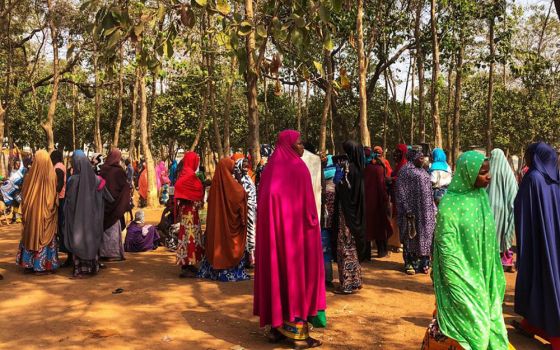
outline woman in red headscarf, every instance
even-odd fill
[[[398,180],[399,172],[404,165],[408,163],[407,157],[408,149],[407,145],[403,144],[398,144],[395,149],[393,153],[393,159],[395,163],[395,168],[392,172],[391,177],[391,183],[390,190],[392,205],[392,213],[391,224],[393,231],[393,235],[389,236],[388,246],[391,247],[395,251],[401,251],[400,233],[397,223],[397,214],[395,202],[395,187]]]
[[[197,271],[197,264],[201,261],[204,251],[202,241],[202,236],[199,218],[199,209],[203,206],[204,192],[202,181],[195,175],[200,163],[199,156],[194,152],[187,152],[179,163],[177,169],[177,180],[175,185],[174,198],[175,200],[176,222],[180,223],[180,227],[178,237],[178,246],[176,251],[177,259],[177,264],[181,266],[182,271],[179,277],[196,277]]]
[[[299,132],[292,130],[285,130],[279,134],[275,149],[262,176],[259,189],[257,219],[257,232],[255,256],[254,314],[260,317],[260,327],[271,325],[270,341],[277,342],[286,339],[293,341],[298,348],[318,347],[322,343],[310,337],[308,319],[322,314],[326,307],[323,253],[321,242],[320,225],[309,170],[301,158],[304,151]]]

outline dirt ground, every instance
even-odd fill
[[[61,269],[54,275],[42,276],[26,275],[14,262],[20,235],[20,225],[0,226],[0,273],[4,275],[4,280],[0,281],[0,349],[182,349],[281,349],[290,347],[274,346],[267,343],[256,317],[252,316],[252,281],[227,283],[178,278],[179,268],[174,265],[174,254],[161,247],[152,253],[127,254],[127,261],[107,263],[107,268],[91,279],[77,280],[70,279],[71,269]],[[377,260],[363,265],[364,288],[357,295],[341,296],[328,292],[328,329],[313,331],[313,335],[324,342],[323,349],[419,349],[426,327],[430,321],[435,299],[429,277],[425,275],[407,276],[401,272],[402,255],[394,254],[389,258]],[[519,350],[539,350],[548,348],[536,339],[525,339],[508,326],[511,343]],[[506,324],[517,317],[513,312],[513,301],[515,274],[507,274],[508,287],[504,307]],[[146,220],[153,222],[159,219],[159,211],[148,211]],[[123,294],[111,294],[117,288],[124,288]]]

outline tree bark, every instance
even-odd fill
[[[554,0],[555,6],[557,13],[557,14],[560,20],[560,0]]]
[[[248,117],[248,139],[247,141],[252,160],[252,165],[255,170],[260,161],[260,144],[259,121],[257,97],[257,63],[255,59],[255,50],[256,44],[253,5],[253,0],[245,0],[245,20],[251,24],[252,28],[246,39],[247,69],[245,76],[247,87]]]
[[[495,19],[492,14],[489,20],[489,41],[490,57],[489,72],[488,83],[487,106],[487,114],[486,137],[486,147],[487,155],[489,155],[492,150],[493,146],[492,138],[493,136],[493,89],[494,80],[495,54],[494,35]]]
[[[96,152],[101,153],[103,152],[103,145],[101,137],[100,119],[101,117],[101,95],[100,78],[98,57],[99,55],[97,47],[94,53],[94,59],[93,63],[95,82],[95,119],[94,140]]]
[[[113,138],[112,147],[119,147],[119,142],[120,130],[122,121],[123,113],[123,106],[124,84],[123,78],[124,74],[124,45],[121,45],[119,52],[120,59],[119,74],[119,82],[118,109],[117,120],[116,120],[114,133]]]
[[[371,139],[368,125],[366,80],[367,70],[367,62],[364,50],[363,21],[364,0],[358,0],[357,9],[356,29],[358,34],[358,40],[357,44],[358,48],[359,83],[359,116],[360,140],[363,146],[371,146]]]
[[[50,30],[52,43],[53,55],[53,78],[52,93],[50,99],[47,115],[47,120],[42,125],[46,135],[47,150],[50,152],[55,148],[53,128],[54,124],[54,116],[55,116],[58,99],[58,93],[60,77],[59,72],[58,44],[57,37],[58,36],[56,23],[52,12],[53,10],[53,0],[47,0],[47,3],[49,15],[48,25]]]
[[[440,68],[440,57],[437,27],[436,0],[431,0],[431,29],[432,35],[433,57],[432,80],[431,102],[432,112],[432,120],[434,132],[434,147],[441,148],[443,147],[441,124],[439,110],[439,94],[438,87]]]
[[[414,109],[415,103],[414,99],[415,97],[415,90],[414,92],[415,84],[415,57],[412,57],[410,70],[411,68],[411,91],[410,124],[410,145],[414,144],[414,133],[415,123],[414,119],[415,113]]]
[[[422,0],[418,0],[416,11],[415,25],[414,34],[416,43],[416,52],[417,56],[416,58],[418,74],[418,79],[419,91],[418,95],[419,105],[418,117],[419,135],[419,139],[421,143],[425,143],[425,127],[424,110],[425,106],[424,95],[424,54],[422,48],[421,42],[422,38],[420,27],[421,14],[424,1]]]
[[[326,154],[327,125],[328,118],[331,108],[332,86],[332,76],[333,72],[332,61],[330,51],[324,49],[324,55],[325,65],[327,69],[327,85],[323,107],[322,116],[321,115],[320,134],[319,140],[320,146],[320,153]]]
[[[136,137],[137,132],[136,123],[137,125],[138,103],[139,81],[137,75],[132,88],[131,95],[132,103],[131,110],[132,108],[131,115],[130,138],[129,149],[129,156],[131,160],[136,160],[140,158],[136,153]]]
[[[448,87],[447,94],[447,104],[445,121],[446,125],[446,146],[447,150],[450,150],[452,146],[452,129],[451,125],[452,115],[451,103],[452,99],[452,89],[453,81],[452,83],[453,62],[454,58],[451,56],[451,64],[448,71],[447,83]]]
[[[197,130],[197,134],[195,136],[193,143],[190,148],[190,151],[195,151],[196,147],[199,145],[204,129],[204,125],[205,125],[208,107],[208,99],[209,101],[207,90],[206,88],[204,94],[203,99],[202,110],[199,118],[199,122]]]
[[[147,207],[152,208],[157,206],[158,200],[158,195],[155,170],[155,165],[148,140],[148,112],[145,74],[145,69],[139,66],[137,68],[137,74],[140,102],[140,139],[144,158],[146,163],[147,179],[148,184],[147,189]],[[140,40],[138,45],[140,46],[142,40]]]
[[[302,127],[301,121],[302,117],[302,101],[301,86],[299,82],[297,85],[297,130],[301,132],[302,131],[301,127]]]
[[[72,89],[72,144],[73,150],[77,150],[76,133],[76,118],[78,113],[77,98],[77,86],[73,84]]]
[[[234,83],[233,81],[235,65],[236,65],[236,60],[234,56],[231,59],[230,71],[230,75],[231,81],[228,81],[226,97],[226,101],[224,115],[224,151],[229,157],[231,148],[230,139],[230,127],[231,107],[233,91],[233,87]]]
[[[464,41],[463,34],[461,34],[460,42],[460,46],[457,59],[456,75],[455,86],[454,109],[453,118],[453,130],[452,153],[452,159],[453,167],[455,168],[458,157],[460,150],[460,109],[461,105],[462,83],[464,48]]]
[[[12,65],[13,51],[11,37],[11,22],[12,16],[11,11],[6,12],[7,17],[6,30],[7,46],[6,69],[6,78],[4,94],[4,101],[0,101],[0,142],[4,143],[3,142],[4,136],[4,130],[7,125],[8,110],[10,109],[10,103],[11,99],[10,92],[11,87]],[[2,174],[5,176],[9,175],[9,171],[6,166],[4,156],[2,152]],[[6,6],[7,8],[11,8],[11,0],[8,0]]]
[[[383,115],[384,113],[383,126],[383,134],[382,136],[383,148],[384,152],[387,148],[388,125],[388,115],[389,95],[388,79],[387,72],[385,71],[383,72],[385,84],[385,97],[384,110]]]

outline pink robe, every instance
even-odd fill
[[[264,171],[259,185],[255,260],[254,305],[254,314],[260,317],[260,326],[270,325],[278,328],[285,321],[293,322],[297,318],[306,320],[311,316],[317,315],[318,311],[326,309],[323,256],[319,223],[310,174],[308,168],[291,146],[299,138],[299,133],[292,130],[285,130],[279,134],[275,150]]]

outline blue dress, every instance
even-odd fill
[[[247,251],[244,256],[241,260],[239,264],[235,267],[228,269],[221,269],[223,270],[214,269],[206,258],[204,257],[200,265],[199,271],[197,275],[198,278],[210,279],[211,280],[223,282],[233,282],[249,280],[251,278],[247,273],[245,268],[247,260]]]
[[[560,176],[557,163],[557,155],[554,149],[544,143],[537,143],[529,146],[528,153],[531,160],[531,165],[529,171],[523,178],[515,201],[514,208],[518,250],[518,272],[515,290],[515,312],[524,317],[531,325],[545,331],[549,337],[560,337]]]

